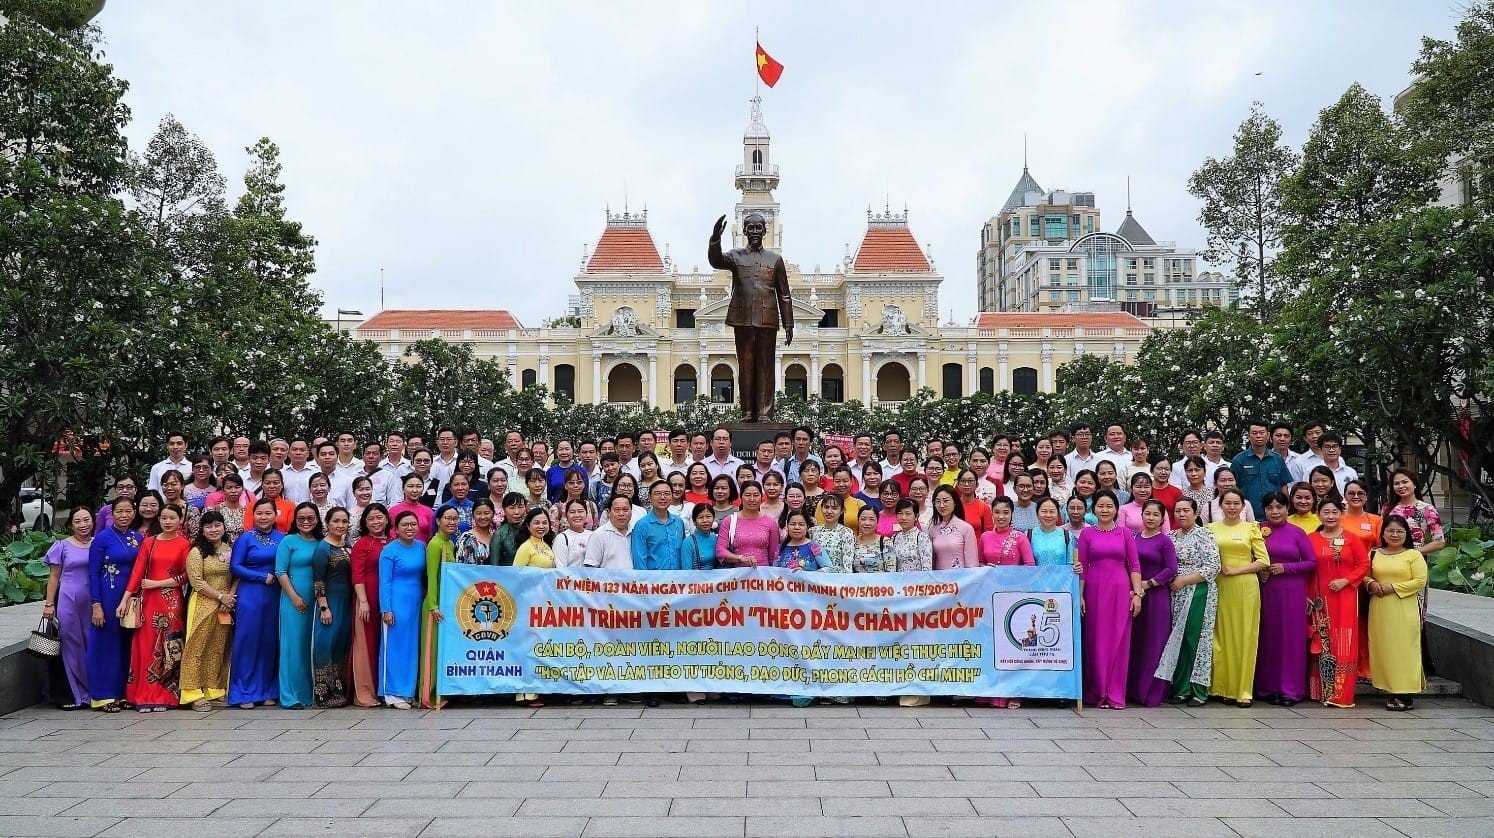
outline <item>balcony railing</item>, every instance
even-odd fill
[[[771,165],[758,165],[737,165],[735,172],[737,177],[763,176],[775,178],[779,176],[779,166],[775,164]]]
[[[872,403],[875,407],[896,410],[900,409],[904,403],[904,401],[889,401],[879,400]]]

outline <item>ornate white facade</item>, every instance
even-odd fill
[[[784,251],[794,303],[795,343],[779,347],[776,376],[779,391],[838,400],[898,403],[924,386],[949,397],[1002,389],[1053,390],[1057,366],[1085,352],[1129,359],[1149,331],[1146,324],[1127,313],[984,313],[968,325],[938,324],[940,275],[909,229],[907,212],[869,212],[861,245],[831,270],[805,270]],[[505,311],[384,310],[359,326],[355,335],[376,342],[393,358],[413,341],[432,337],[472,343],[479,356],[502,359],[514,381],[526,385],[539,382],[578,401],[644,402],[664,408],[708,394],[715,401],[734,402],[737,367],[733,336],[725,324],[730,276],[719,271],[680,270],[656,248],[644,213],[607,213],[606,228],[573,279],[578,292],[573,309],[580,326],[525,328]],[[743,163],[735,167],[735,184],[740,193],[730,230],[734,246],[741,246],[741,219],[754,210],[768,219],[767,246],[782,251],[783,227],[780,207],[773,195],[780,177],[758,99],[753,98],[750,123],[743,137]]]

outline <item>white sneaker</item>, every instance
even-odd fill
[[[608,696],[603,699],[602,706],[619,706],[619,700],[614,696]]]

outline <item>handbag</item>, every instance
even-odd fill
[[[36,629],[31,632],[27,644],[27,651],[33,655],[42,658],[54,658],[60,656],[61,647],[59,622],[54,618],[42,616]]]
[[[124,629],[139,629],[141,621],[142,598],[139,594],[125,597],[126,608],[124,613],[119,619],[119,626]]]
[[[217,620],[220,625],[232,626],[234,623],[234,615],[233,611],[220,607],[216,613]]]

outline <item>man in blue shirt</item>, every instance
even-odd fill
[[[679,570],[680,548],[685,536],[685,527],[680,518],[670,513],[669,507],[672,502],[672,494],[668,482],[660,480],[654,482],[649,489],[651,511],[635,524],[630,539],[634,570]]]
[[[1249,446],[1234,457],[1230,464],[1231,470],[1235,473],[1239,487],[1254,511],[1258,520],[1264,520],[1263,498],[1270,493],[1278,491],[1292,482],[1290,472],[1282,457],[1269,447],[1271,431],[1265,422],[1253,421],[1248,424],[1248,438]]]

